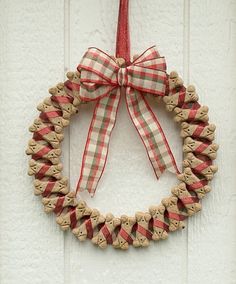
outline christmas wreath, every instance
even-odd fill
[[[34,184],[36,196],[41,194],[45,212],[55,212],[57,222],[63,230],[71,229],[73,234],[81,241],[89,239],[100,247],[105,248],[109,244],[116,248],[127,249],[131,244],[135,247],[148,247],[150,239],[156,241],[167,238],[169,232],[184,228],[184,220],[201,210],[200,200],[211,190],[209,184],[218,168],[212,162],[216,157],[218,145],[214,143],[215,124],[209,124],[208,107],[198,104],[198,96],[194,86],[185,87],[182,80],[175,71],[167,75],[165,59],[161,57],[155,47],[151,47],[139,56],[134,56],[131,63],[129,55],[128,14],[128,0],[121,0],[118,26],[116,58],[111,56],[96,48],[89,48],[83,57],[76,72],[67,72],[68,80],[49,89],[51,96],[46,98],[37,108],[41,113],[29,129],[34,134],[25,153],[33,157],[29,162],[29,169],[28,174],[35,176]],[[152,166],[157,177],[167,170],[177,174],[179,182],[171,191],[171,195],[163,199],[159,205],[153,205],[145,212],[136,212],[134,217],[123,215],[118,218],[109,213],[105,217],[96,209],[92,209],[82,200],[77,198],[77,192],[87,190],[91,195],[95,194],[96,189],[105,167],[111,133],[115,123],[121,95],[125,97],[128,113],[145,147]],[[68,126],[72,116],[78,112],[81,104],[93,100],[97,101],[90,127],[84,152],[81,173],[76,191],[70,191],[67,178],[62,176],[61,151],[60,145],[63,139],[63,129]],[[167,111],[174,112],[174,120],[180,124],[180,135],[183,139],[183,170],[181,174],[178,170],[172,152],[160,124],[151,109],[146,99],[147,94],[159,97],[164,101]]]

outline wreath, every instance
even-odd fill
[[[199,105],[195,87],[191,85],[186,88],[176,71],[167,75],[165,59],[159,55],[155,47],[150,48],[140,55],[134,57],[132,63],[129,58],[129,41],[120,41],[121,32],[128,31],[127,20],[128,1],[121,0],[118,29],[116,58],[111,56],[96,48],[89,48],[75,72],[67,72],[67,80],[48,90],[51,95],[36,107],[41,112],[29,129],[34,134],[25,153],[33,156],[29,163],[29,175],[34,175],[34,194],[43,196],[42,201],[46,213],[55,212],[56,220],[62,230],[71,229],[73,234],[81,241],[88,239],[101,248],[105,248],[109,244],[115,248],[126,249],[131,245],[135,247],[148,247],[150,239],[156,241],[167,238],[169,233],[185,227],[184,220],[201,210],[200,200],[210,191],[209,183],[218,169],[212,162],[216,157],[218,145],[214,143],[215,124],[209,124],[208,107]],[[123,215],[118,218],[109,213],[105,217],[96,209],[92,209],[82,200],[76,197],[79,191],[86,190],[93,196],[105,167],[108,151],[109,141],[115,122],[121,95],[125,96],[127,107],[130,117],[142,140],[155,173],[158,178],[166,169],[177,174],[179,182],[171,191],[171,195],[163,199],[159,205],[151,205],[147,212],[136,212],[134,217]],[[70,191],[67,178],[62,176],[62,165],[60,161],[61,151],[60,145],[63,139],[63,129],[68,125],[72,116],[78,112],[81,103],[97,100],[84,152],[81,173],[76,191]],[[174,112],[174,120],[181,125],[180,135],[183,139],[183,170],[181,174],[178,170],[172,152],[162,129],[146,100],[147,93],[159,97],[164,101],[167,111]]]

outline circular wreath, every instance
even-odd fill
[[[155,241],[168,238],[168,232],[185,228],[183,220],[201,210],[200,200],[210,191],[209,182],[218,168],[211,163],[216,157],[218,145],[213,142],[216,125],[208,123],[208,107],[198,104],[198,97],[194,86],[184,87],[183,82],[176,72],[171,72],[168,76],[168,94],[162,98],[167,110],[175,114],[174,120],[182,125],[180,135],[183,139],[183,172],[178,175],[179,184],[172,189],[170,197],[164,198],[159,205],[152,205],[147,212],[136,212],[134,217],[123,215],[119,218],[115,217],[110,213],[104,216],[96,209],[90,209],[83,200],[77,200],[75,192],[69,190],[67,178],[62,176],[62,165],[60,161],[61,150],[59,145],[63,139],[62,131],[69,123],[71,116],[77,112],[81,103],[79,94],[80,72],[67,72],[68,80],[48,90],[52,97],[46,98],[37,108],[41,113],[29,129],[33,133],[33,137],[30,141],[26,153],[33,156],[30,161],[28,175],[35,175],[34,185],[34,195],[41,195],[45,213],[53,212],[57,215],[56,220],[62,230],[71,229],[73,234],[81,241],[88,239],[101,248],[105,248],[109,244],[115,248],[128,249],[129,245],[136,247],[147,247],[151,239]]]

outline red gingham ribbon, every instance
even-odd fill
[[[142,140],[155,173],[158,179],[166,169],[174,173],[178,173],[176,163],[162,129],[157,119],[145,99],[144,94],[148,94],[164,96],[166,91],[167,79],[165,58],[159,55],[155,47],[151,47],[132,62],[132,64],[123,68],[119,67],[114,59],[102,51],[96,48],[89,48],[82,59],[77,69],[81,73],[80,84],[80,96],[82,100],[87,101],[97,100],[97,101],[89,131],[84,153],[80,178],[77,187],[77,191],[87,190],[93,196],[104,169],[107,157],[109,142],[112,130],[115,124],[117,112],[122,92],[124,92],[127,107],[130,117]]]

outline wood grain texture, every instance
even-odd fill
[[[234,110],[236,106],[235,88],[236,74],[236,4],[234,0],[209,1],[168,0],[130,1],[131,54],[141,52],[151,45],[156,44],[161,54],[166,56],[168,71],[176,70],[183,76],[185,81],[194,83],[197,87],[201,103],[209,105],[211,121],[217,124],[217,142],[221,145],[217,162],[220,169],[212,185],[213,190],[203,202],[203,211],[196,216],[191,217],[186,230],[171,234],[168,240],[158,243],[153,243],[149,248],[142,250],[132,248],[127,252],[114,251],[111,247],[103,252],[89,242],[79,243],[71,233],[62,233],[51,216],[47,216],[43,211],[39,199],[33,195],[32,179],[27,176],[27,158],[24,153],[30,135],[27,129],[37,114],[36,106],[47,94],[47,89],[58,82],[64,80],[64,71],[75,70],[84,52],[91,46],[98,47],[114,55],[118,5],[118,0],[33,0],[0,0],[0,9],[0,158],[2,165],[0,172],[0,284],[31,283],[62,283],[66,284],[85,283],[149,283],[174,284],[202,283],[227,284],[236,283],[236,262],[235,258],[236,244],[236,213],[235,174],[236,155],[234,147],[236,114]],[[130,120],[123,100],[119,110],[117,123],[113,131],[106,168],[93,200],[85,193],[80,194],[90,206],[98,208],[104,214],[110,211],[117,215],[124,213],[132,215],[138,210],[145,210],[153,203],[159,203],[162,198],[169,195],[171,186],[176,184],[176,178],[166,172],[157,183],[143,146]],[[63,144],[63,161],[65,174],[70,177],[71,188],[75,188],[79,176],[84,146],[94,104],[82,105],[79,113],[72,121]],[[149,102],[157,115],[169,140],[179,165],[182,159],[181,143],[178,127],[172,122],[172,118],[155,99],[149,97]]]
[[[37,114],[36,106],[42,99],[48,95],[47,89],[55,82],[62,80],[64,75],[64,62],[63,1],[52,1],[29,1],[0,1],[1,33],[0,91],[1,95],[0,114],[0,131],[1,135],[0,142],[1,164],[0,178],[1,182],[0,195],[1,195],[0,220],[1,229],[0,234],[0,284],[21,283],[27,284],[38,283],[64,283],[64,238],[55,222],[54,218],[43,213],[43,208],[38,198],[33,195],[32,179],[27,176],[27,159],[25,151],[30,135],[28,128]]]
[[[235,174],[236,156],[235,147],[236,129],[235,125],[236,117],[235,109],[236,105],[235,91],[236,71],[236,55],[235,51],[236,43],[236,1],[217,1],[217,6],[215,1],[197,1],[193,0],[190,6],[190,81],[195,83],[202,103],[210,106],[210,110],[209,114],[212,122],[217,125],[216,140],[220,145],[217,160],[219,171],[216,177],[212,183],[212,191],[203,202],[203,209],[201,213],[193,217],[188,227],[188,283],[199,283],[204,279],[205,283],[236,283],[236,260],[235,256],[236,248],[236,225],[235,221],[236,217],[236,185]]]

